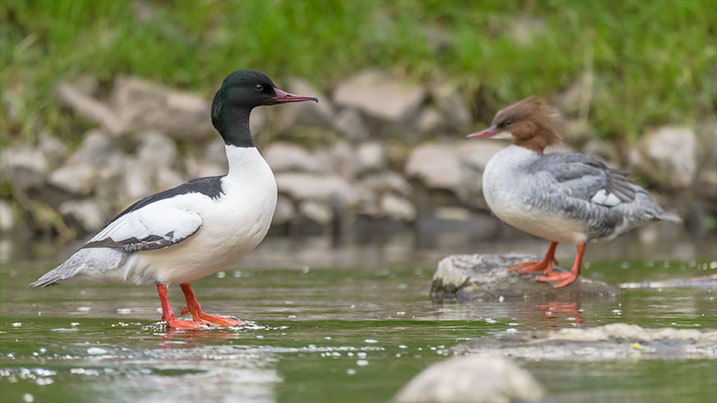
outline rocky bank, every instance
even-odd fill
[[[401,228],[448,223],[470,226],[482,236],[492,235],[501,227],[490,215],[481,194],[481,174],[489,158],[506,144],[496,141],[465,141],[463,135],[486,124],[475,119],[486,114],[473,108],[464,94],[445,84],[407,82],[378,70],[366,70],[344,80],[334,88],[320,89],[299,78],[280,81],[291,92],[318,96],[321,103],[257,109],[251,119],[257,145],[276,174],[280,194],[272,233],[339,233],[380,224],[384,228]],[[27,239],[41,234],[66,237],[93,232],[136,199],[195,177],[224,174],[226,168],[222,142],[210,124],[210,99],[133,77],[119,76],[107,87],[91,76],[58,85],[55,97],[78,122],[78,127],[90,127],[79,144],[67,144],[51,133],[37,133],[34,143],[16,142],[0,151],[0,232]],[[609,143],[576,135],[568,139],[569,147],[606,159],[612,164],[633,169],[661,203],[681,213],[697,232],[703,217],[717,215],[717,124],[706,123],[693,127],[661,127],[642,136],[642,141],[626,152]]]

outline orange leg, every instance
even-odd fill
[[[551,275],[553,271],[553,264],[558,264],[558,261],[554,257],[556,246],[557,248],[557,242],[551,242],[550,246],[543,260],[541,261],[530,261],[521,263],[510,268],[508,271],[512,272],[520,269],[519,274],[523,274],[535,271],[545,270],[545,275]]]
[[[586,248],[586,244],[580,244],[576,246],[577,248],[577,253],[574,264],[570,272],[560,273],[554,273],[539,277],[537,281],[555,282],[559,282],[552,285],[553,287],[558,288],[566,286],[577,280],[581,272],[582,261]]]
[[[223,327],[239,326],[244,325],[244,322],[224,317],[207,314],[201,311],[201,307],[195,296],[189,283],[184,283],[179,285],[186,296],[185,297],[187,304],[187,308],[183,309],[180,314],[182,315],[188,312],[191,312],[194,321],[203,324],[211,324]]]
[[[204,325],[190,321],[176,319],[175,315],[171,309],[167,295],[167,287],[163,284],[157,284],[157,289],[160,299],[163,313],[162,316],[162,320],[167,322],[168,327],[177,330],[190,330],[207,329]]]

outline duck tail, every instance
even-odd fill
[[[668,221],[675,223],[682,223],[683,221],[679,216],[673,213],[667,212],[662,212],[658,218],[659,220]]]
[[[37,280],[27,285],[31,287],[45,287],[52,286],[56,285],[70,277],[72,277],[67,267],[67,262],[66,262],[46,273]]]

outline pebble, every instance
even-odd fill
[[[103,348],[99,347],[90,347],[87,349],[87,353],[91,355],[100,355],[107,354],[109,351]]]

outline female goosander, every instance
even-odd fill
[[[219,271],[251,251],[263,240],[270,226],[277,199],[277,188],[273,173],[254,145],[249,126],[250,112],[256,106],[313,100],[319,102],[315,97],[298,96],[279,90],[265,73],[251,70],[239,70],[228,75],[213,99],[211,114],[212,124],[224,139],[229,171],[223,176],[199,178],[137,201],[113,219],[98,233],[64,262],[29,285],[36,287],[53,285],[72,279],[127,282],[139,285],[156,284],[163,312],[162,320],[171,328],[183,330],[205,328],[209,325],[234,326],[244,322],[203,313],[189,282]],[[179,283],[188,305],[179,315],[191,312],[194,321],[177,320],[169,304],[166,287]]]
[[[610,240],[631,229],[650,221],[663,220],[681,222],[680,218],[665,211],[651,199],[646,190],[631,182],[628,172],[609,168],[605,164],[583,154],[573,153],[543,154],[545,147],[562,142],[563,125],[558,115],[538,98],[529,97],[499,111],[495,116],[490,127],[482,131],[468,135],[468,139],[493,137],[513,139],[513,144],[492,157],[485,168],[482,185],[485,199],[492,212],[504,222],[523,231],[552,241],[543,261],[525,262],[508,269],[522,273],[545,270],[539,281],[553,282],[554,287],[563,287],[575,281],[580,274],[583,256],[588,242]],[[553,273],[553,264],[557,264],[554,255],[558,242],[577,244],[577,255],[570,273]]]

